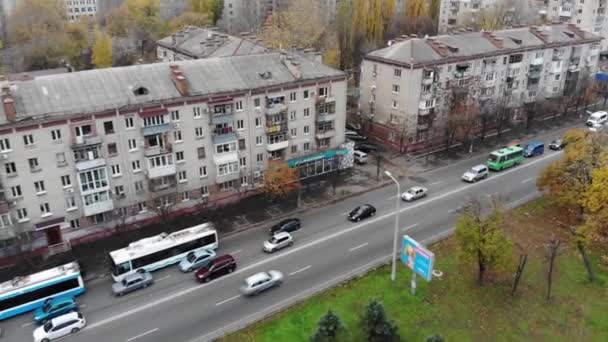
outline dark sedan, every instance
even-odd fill
[[[301,228],[301,222],[299,219],[295,218],[290,218],[282,221],[276,224],[269,229],[269,234],[272,235],[282,232],[292,232]]]
[[[381,146],[372,143],[366,142],[360,142],[355,144],[355,149],[366,153],[371,153],[376,152],[381,150]]]
[[[350,212],[348,214],[348,218],[349,220],[357,222],[368,217],[374,216],[376,212],[376,208],[373,206],[369,204],[365,204],[355,208]]]
[[[557,140],[553,140],[549,145],[549,148],[552,150],[562,150],[567,145],[566,142],[561,139],[555,139]]]

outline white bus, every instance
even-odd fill
[[[126,276],[140,270],[153,271],[179,262],[188,252],[203,249],[216,249],[218,246],[218,240],[217,233],[212,223],[204,223],[199,225],[169,234],[164,233],[130,243],[129,246],[109,253],[111,272],[114,281],[120,281]]]

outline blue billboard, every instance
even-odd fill
[[[403,239],[403,243],[401,251],[401,258],[402,262],[416,273],[428,281],[431,281],[434,262],[434,254],[412,238],[407,235],[405,235]]]

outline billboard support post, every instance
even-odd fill
[[[404,264],[413,271],[411,282],[411,294],[416,295],[417,279],[417,274],[427,281],[431,281],[433,274],[433,267],[435,258],[434,253],[409,236],[404,234],[403,239],[403,243],[401,251],[401,259]]]
[[[411,294],[414,295],[416,294],[417,280],[417,275],[415,271],[414,270],[412,274],[411,285]]]

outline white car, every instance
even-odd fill
[[[586,120],[586,125],[590,127],[590,128],[594,128],[596,129],[608,122],[608,112],[603,111],[599,111],[597,112],[591,113],[587,121]]]
[[[411,188],[405,192],[401,195],[402,200],[407,201],[412,201],[426,196],[428,192],[428,189],[424,187],[417,186]]]
[[[283,275],[280,271],[274,270],[270,270],[267,272],[261,272],[251,276],[246,279],[243,285],[240,289],[241,293],[247,296],[257,295],[261,292],[276,286],[280,286],[283,280]]]
[[[52,319],[41,326],[34,330],[33,334],[34,342],[48,342],[65,336],[70,334],[74,334],[81,330],[86,325],[86,321],[80,312],[71,312]]]
[[[469,170],[463,174],[462,179],[463,181],[470,182],[475,182],[479,180],[487,178],[489,172],[487,166],[481,164],[473,167]]]
[[[275,234],[268,240],[264,242],[263,247],[264,252],[272,253],[276,251],[284,248],[293,245],[293,239],[291,235],[287,232],[280,232]]]

